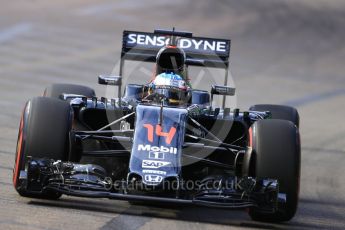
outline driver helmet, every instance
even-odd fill
[[[187,101],[188,87],[185,80],[179,75],[172,72],[169,73],[165,72],[167,73],[162,73],[156,76],[152,83],[151,82],[153,92],[164,96],[170,104],[176,105],[185,104]]]

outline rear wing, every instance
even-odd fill
[[[156,30],[152,33],[148,32],[129,31],[125,30],[123,33],[123,37],[121,55],[119,72],[119,76],[123,77],[124,64],[126,60],[149,62],[156,62],[156,58],[157,54],[162,47],[169,45],[176,45],[180,48],[183,49],[186,54],[186,58],[185,63],[187,66],[191,65],[195,66],[221,68],[225,70],[224,81],[224,86],[227,86],[230,51],[231,45],[231,40],[227,39],[223,39],[202,37],[194,37],[191,32],[180,31],[176,31],[174,27],[173,30]],[[225,94],[221,94],[223,97],[222,107],[224,108],[226,99]],[[119,86],[119,98],[121,98],[121,83]]]
[[[186,65],[202,66],[228,69],[229,63],[230,48],[231,42],[230,40],[201,37],[193,37],[191,32],[155,30],[154,33],[131,31],[123,31],[123,40],[121,56],[120,77],[122,74],[123,62],[126,60],[142,61],[147,62],[155,62],[158,51],[169,43],[172,36],[179,37],[176,44],[186,52]]]

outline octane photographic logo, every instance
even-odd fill
[[[198,66],[189,65],[184,72],[185,73],[183,77],[188,79],[192,89],[204,90],[210,93],[211,89],[211,85],[224,85],[225,82],[226,70],[228,71],[226,85],[233,87],[235,86],[231,71],[227,69],[225,64],[218,64],[225,62],[218,56],[227,52],[225,43],[221,39],[182,38],[178,40],[177,47],[183,49],[187,55],[187,59],[202,60],[208,61],[212,56],[212,61],[217,63],[217,68],[212,67],[212,65]],[[113,75],[119,75],[120,68],[122,68],[122,84],[121,95],[123,96],[127,84],[134,84],[147,85],[155,78],[156,66],[155,62],[132,61],[135,60],[142,60],[142,56],[147,54],[147,50],[159,51],[159,49],[169,44],[170,38],[166,36],[160,36],[149,33],[136,33],[134,32],[124,35],[124,47],[128,50],[122,55],[123,63],[119,59],[115,64],[111,73]],[[169,142],[173,136],[177,136],[176,130],[172,127],[164,127],[164,131],[158,126],[158,120],[156,124],[149,124],[145,127],[139,128],[147,131],[147,141],[143,148],[151,144],[150,140],[160,135],[166,148],[170,148]],[[222,107],[223,103],[223,98],[225,98],[225,107],[232,109],[237,108],[237,96],[226,96],[214,95],[212,104],[212,108]],[[219,140],[224,141],[232,126],[216,125],[212,127],[208,128],[209,132],[217,136]],[[150,148],[146,151],[141,151],[142,160],[150,159],[155,155],[157,158],[162,156],[161,149],[155,150]],[[184,127],[196,136],[201,136],[213,140],[213,138],[202,130],[191,125],[187,125]],[[113,98],[118,98],[117,86],[107,86],[105,94],[108,99]],[[193,150],[194,155],[204,159],[214,151],[205,149]],[[114,114],[109,110],[107,116],[109,122],[115,121]],[[194,163],[197,159],[190,159],[182,162],[182,166]],[[163,119],[176,119],[166,112]],[[169,167],[174,167],[171,163]],[[130,50],[136,50],[132,53]],[[160,153],[159,156],[154,153]],[[162,147],[151,145],[154,147]],[[136,128],[131,126],[131,129]]]
[[[251,191],[255,188],[256,183],[255,179],[248,177],[249,178],[228,177],[226,178],[214,178],[207,180],[184,180],[183,177],[180,181],[174,180],[164,180],[164,183],[160,184],[162,190],[176,191],[180,189],[186,191],[208,191],[212,190],[223,191],[232,190],[239,191]],[[151,183],[146,184],[139,181],[132,183],[128,184],[125,179],[119,180],[113,180],[109,177],[105,178],[104,188],[108,191],[115,190],[120,190],[126,187],[127,191],[150,191],[156,188],[151,186],[152,184],[156,185],[162,182],[164,178],[165,173],[164,171],[150,170],[143,170],[144,175],[144,180]]]

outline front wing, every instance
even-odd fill
[[[128,182],[123,181],[115,186],[115,182],[105,176],[105,170],[99,166],[90,164],[86,165],[57,161],[46,159],[29,159],[24,170],[20,172],[21,190],[31,194],[43,194],[49,191],[54,191],[62,194],[74,196],[94,198],[106,198],[119,200],[136,201],[141,201],[153,203],[165,203],[189,205],[195,205],[220,208],[230,208],[228,209],[254,207],[260,209],[261,212],[276,212],[278,204],[286,202],[285,194],[279,193],[279,186],[277,180],[267,179],[257,179],[249,177],[238,178],[234,177],[225,178],[228,182],[232,183],[233,187],[224,187],[224,178],[218,182],[217,188],[201,186],[197,190],[187,191],[180,187],[176,193],[171,193],[160,188],[155,188],[151,187],[151,192],[141,193],[137,193],[129,188]]]

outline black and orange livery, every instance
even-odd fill
[[[33,98],[26,104],[20,124],[13,178],[14,187],[21,196],[41,198],[58,198],[61,194],[94,198],[106,198],[133,201],[162,202],[225,208],[247,208],[252,219],[264,221],[288,221],[295,215],[298,202],[300,166],[299,118],[297,110],[289,106],[264,104],[251,106],[248,111],[226,108],[224,103],[222,107],[215,107],[212,103],[213,95],[222,95],[225,102],[225,97],[234,95],[234,88],[227,86],[230,46],[230,40],[195,37],[191,33],[172,30],[157,30],[153,33],[124,31],[120,70],[120,76],[99,76],[99,84],[119,86],[119,97],[110,99],[96,97],[93,90],[84,86],[64,84],[55,84],[45,90],[44,97]],[[158,63],[157,54],[161,48],[172,46],[181,49],[187,54],[182,64],[187,68],[191,65],[219,68],[225,69],[225,86],[213,85],[210,92],[191,88],[185,103],[171,106],[165,95],[149,92],[147,85],[131,84],[126,85],[124,96],[121,91],[125,60],[149,61]]]

